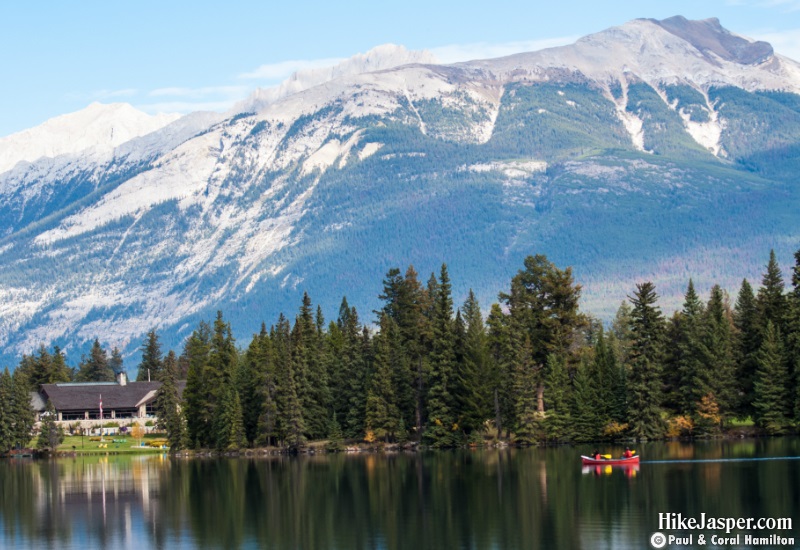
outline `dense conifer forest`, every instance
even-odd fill
[[[282,313],[271,326],[264,323],[246,346],[236,343],[221,311],[211,323],[201,322],[186,340],[181,351],[163,354],[156,329],[149,332],[142,344],[138,380],[162,380],[157,400],[161,427],[167,431],[173,451],[181,448],[229,450],[268,446],[298,449],[311,440],[328,440],[329,449],[341,449],[347,439],[384,444],[418,442],[435,449],[503,440],[518,445],[606,440],[718,435],[737,421],[751,419],[759,430],[772,436],[800,429],[800,250],[787,285],[772,251],[758,289],[745,279],[734,299],[716,284],[704,302],[689,279],[682,309],[667,318],[659,307],[657,290],[651,282],[637,283],[608,326],[580,311],[581,286],[574,281],[571,268],[561,269],[541,255],[530,256],[486,315],[471,291],[462,305],[454,305],[447,265],[423,283],[414,268],[389,270],[382,282],[381,309],[361,314],[343,298],[335,319],[328,322],[306,293],[293,320]],[[107,352],[96,339],[90,353],[72,370],[61,350],[44,348],[22,358],[12,377],[7,369],[0,377],[0,451],[27,441],[33,423],[27,393],[51,382],[109,380],[124,366],[118,349]],[[180,379],[187,382],[181,399],[176,385]]]

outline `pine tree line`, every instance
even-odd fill
[[[762,431],[777,435],[800,427],[800,254],[798,250],[788,294],[773,252],[757,292],[745,279],[733,305],[718,284],[704,304],[690,279],[682,309],[667,319],[660,310],[656,288],[648,281],[637,285],[608,328],[579,310],[581,287],[574,282],[570,268],[560,269],[542,255],[529,257],[485,318],[472,291],[459,309],[454,307],[447,265],[423,285],[413,267],[389,270],[384,279],[380,309],[374,312],[377,328],[371,329],[344,297],[336,319],[328,323],[306,293],[293,323],[283,313],[269,329],[264,323],[245,349],[239,349],[220,311],[212,325],[202,321],[185,342],[182,353],[163,356],[156,331],[150,331],[143,342],[139,378],[162,380],[157,403],[161,423],[169,435],[172,448],[214,448],[222,451],[254,446],[302,447],[310,440],[330,439],[337,449],[345,439],[378,442],[417,441],[432,447],[449,447],[502,438],[520,445],[626,437],[648,439],[685,435],[714,435],[737,419],[751,418]],[[52,355],[44,349],[23,359],[17,373],[30,386],[71,377],[57,348]],[[99,377],[104,352],[97,342],[72,378],[90,372]],[[187,380],[181,401],[178,397],[176,381]]]

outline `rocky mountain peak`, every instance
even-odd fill
[[[652,19],[648,20],[690,43],[708,57],[713,54],[724,60],[745,65],[757,65],[769,59],[774,53],[772,46],[768,42],[758,41],[751,41],[743,37],[733,34],[722,26],[717,18],[712,18],[701,20],[689,20],[682,16],[674,16],[660,21]]]

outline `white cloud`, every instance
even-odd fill
[[[482,42],[466,44],[454,44],[429,49],[441,63],[452,63],[480,59],[486,59],[539,50],[547,48],[566,45],[574,42],[580,37],[576,36],[567,36],[538,40],[516,41],[501,43],[490,43]]]
[[[785,13],[800,11],[800,0],[727,0],[727,5],[740,6],[752,6],[762,8],[778,9]]]
[[[241,97],[252,89],[246,86],[209,86],[207,87],[194,88],[178,87],[171,87],[161,88],[150,91],[147,95],[151,97],[162,97],[167,96],[189,98],[203,98],[212,96]]]
[[[240,74],[238,78],[245,79],[256,80],[279,81],[288,77],[295,72],[301,70],[332,66],[342,62],[345,58],[325,58],[314,60],[290,60],[269,64],[262,65],[250,72]]]
[[[90,94],[93,99],[113,99],[123,97],[129,97],[134,96],[140,92],[135,88],[125,88],[121,90],[96,90]]]

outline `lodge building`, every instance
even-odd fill
[[[126,373],[118,373],[116,382],[59,383],[42,385],[39,392],[32,394],[32,405],[37,415],[37,422],[45,410],[47,401],[52,403],[56,411],[58,421],[68,422],[81,421],[94,421],[98,423],[104,420],[147,419],[155,418],[154,404],[157,391],[161,385],[159,381],[143,382],[128,382]],[[179,397],[184,392],[185,380],[176,382]]]

